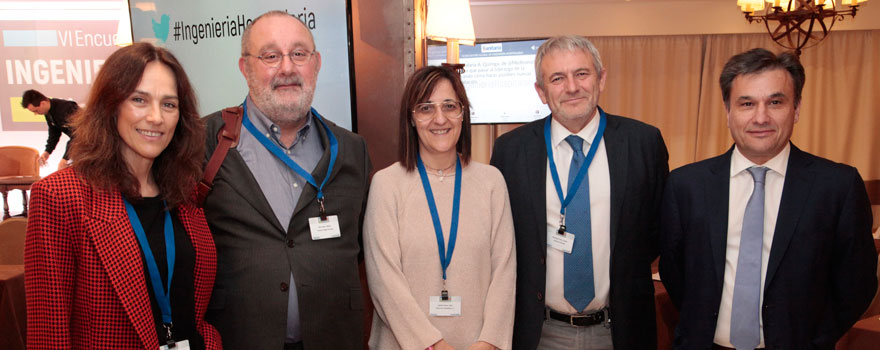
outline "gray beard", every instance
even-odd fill
[[[287,127],[301,125],[304,120],[308,115],[314,95],[314,87],[307,87],[304,83],[302,76],[284,76],[273,78],[269,87],[260,87],[252,86],[248,80],[250,95],[255,104],[269,120],[280,127]],[[302,88],[302,93],[297,100],[286,102],[278,101],[273,94],[274,87],[283,83],[299,83]],[[247,75],[252,76],[254,73],[249,65],[247,69]]]
[[[297,101],[293,101],[289,103],[281,103],[275,100],[270,92],[266,93],[252,94],[252,98],[257,106],[270,121],[281,127],[286,127],[299,125],[308,115],[313,97],[313,91],[304,91],[302,96]]]

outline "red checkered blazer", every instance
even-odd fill
[[[139,247],[119,193],[94,190],[77,177],[73,169],[69,168],[56,172],[33,185],[25,248],[25,282],[27,302],[27,349],[140,349],[155,350],[159,348]],[[203,319],[211,295],[216,269],[216,256],[214,244],[202,210],[190,205],[181,205],[178,210],[181,221],[191,239],[195,253],[194,292],[197,329],[204,338],[208,349],[222,349],[219,333]]]

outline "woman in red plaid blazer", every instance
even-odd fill
[[[185,340],[194,349],[221,349],[219,333],[203,319],[214,282],[216,259],[214,244],[202,211],[194,205],[193,193],[204,156],[204,129],[198,116],[194,93],[180,63],[167,51],[144,42],[118,50],[108,58],[94,82],[86,108],[73,117],[73,125],[77,140],[71,147],[73,166],[50,175],[33,186],[25,250],[25,279],[28,319],[28,349],[157,349],[170,342],[181,346]],[[168,292],[170,303],[163,303],[156,296]],[[148,261],[155,261],[157,268],[149,267]],[[170,305],[170,311],[162,311],[164,305]]]

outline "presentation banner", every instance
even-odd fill
[[[541,100],[534,87],[536,81],[534,63],[537,50],[545,40],[532,40],[528,41],[512,41],[481,43],[474,46],[460,46],[460,63],[465,64],[465,72],[461,78],[472,106],[471,113],[471,123],[476,124],[513,123],[524,123],[543,118],[550,114],[550,110]],[[442,46],[427,46],[428,65],[439,65],[446,61],[446,45]]]
[[[324,117],[349,130],[353,127],[352,68],[350,46],[350,31],[346,0],[300,0],[296,1],[264,0],[241,1],[235,0],[152,0],[148,1],[130,0],[130,7],[134,42],[145,41],[167,48],[181,61],[198,95],[201,115],[205,115],[243,102],[248,91],[245,79],[239,69],[238,62],[241,52],[241,36],[245,28],[254,18],[269,10],[285,11],[303,21],[311,30],[316,42],[316,49],[321,53],[322,65],[319,73],[313,105]]]
[[[35,89],[49,97],[75,100],[81,104],[85,103],[89,88],[106,57],[118,48],[115,45],[119,20],[85,20],[0,20],[2,31],[2,68],[0,68],[0,124],[3,131],[38,131],[48,129],[43,115],[36,115],[21,107],[21,97],[24,90]]]

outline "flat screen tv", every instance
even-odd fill
[[[477,124],[502,123],[525,123],[545,117],[550,113],[549,107],[542,103],[534,87],[535,80],[534,61],[537,49],[546,40],[530,40],[526,41],[503,41],[479,43],[474,46],[460,45],[460,63],[465,64],[462,80],[471,104],[471,123]],[[427,51],[429,65],[439,65],[446,61],[446,46],[430,45]]]

